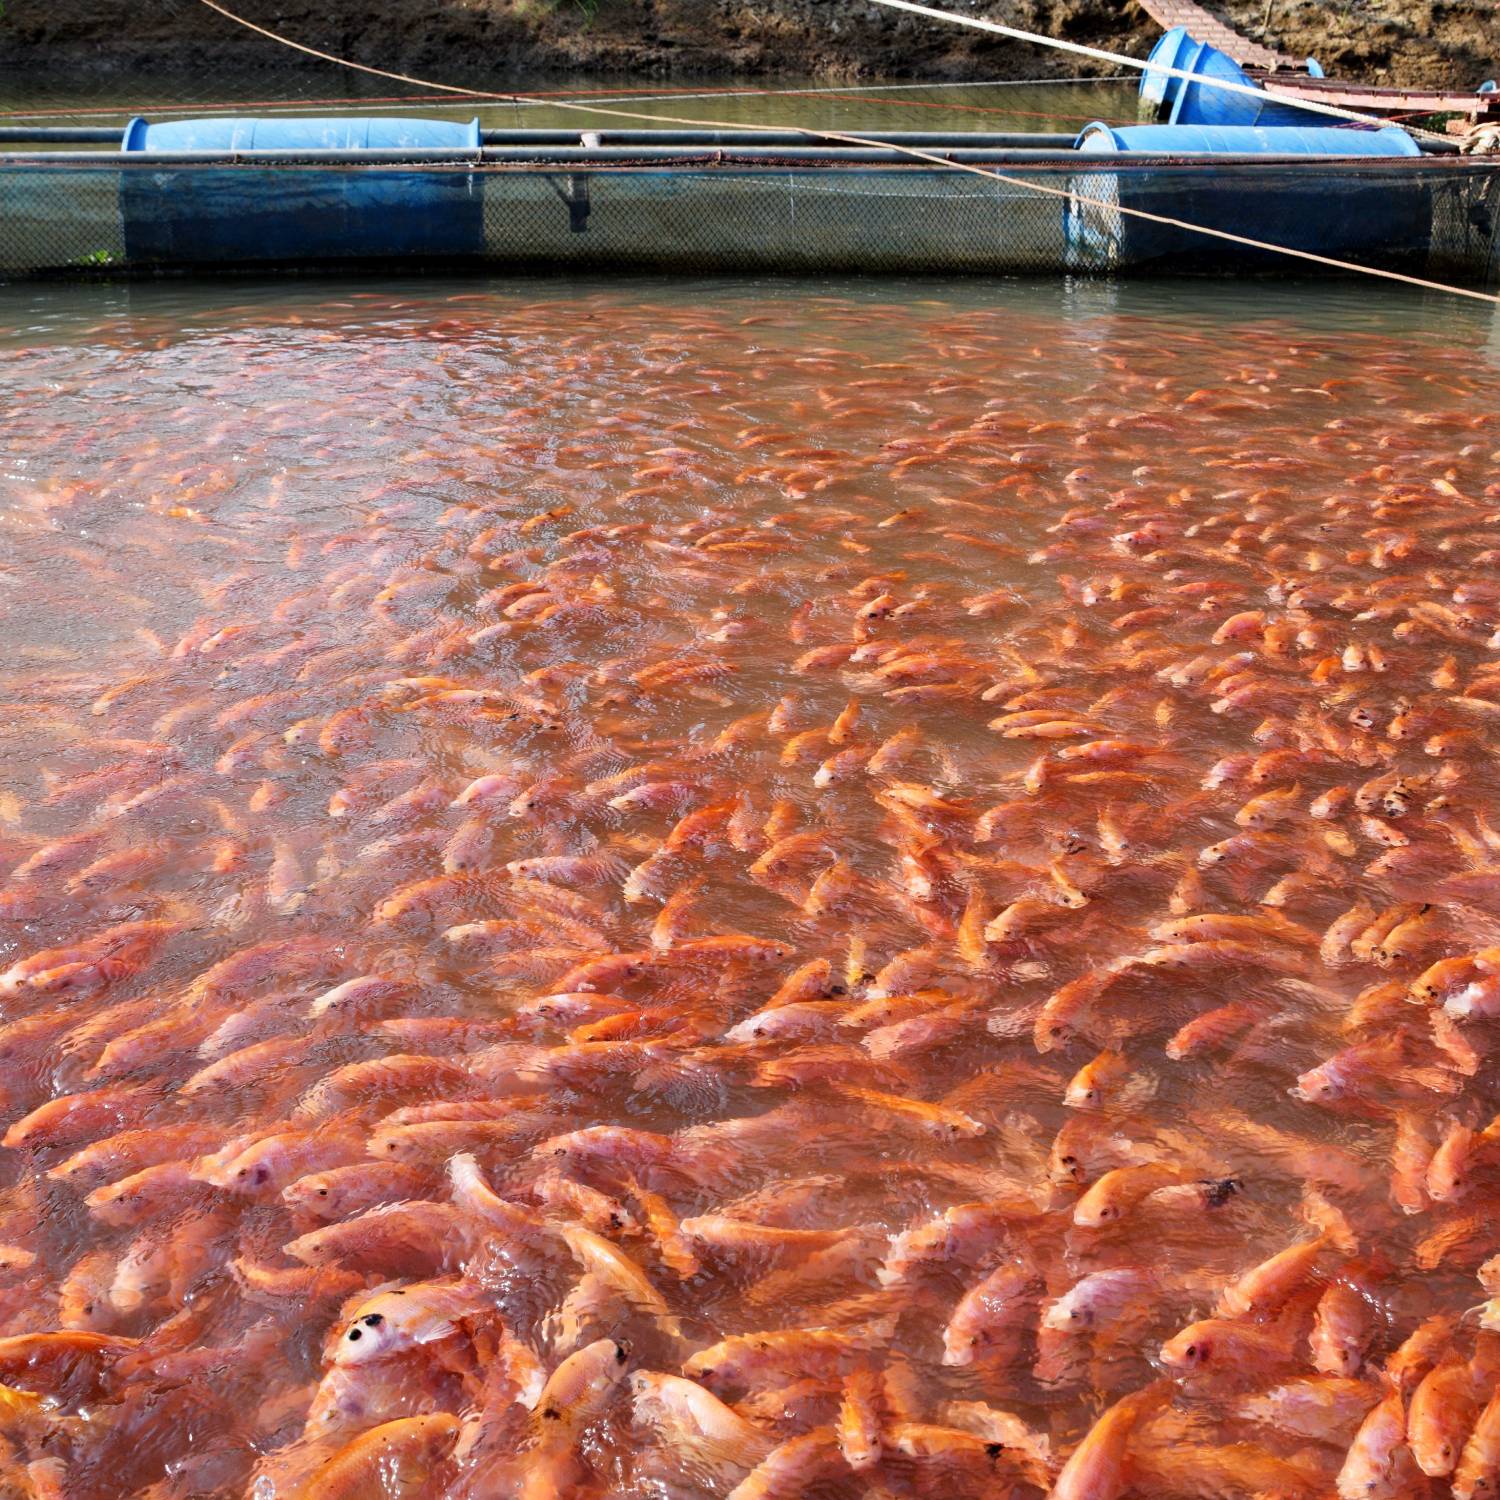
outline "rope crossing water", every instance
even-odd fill
[[[890,149],[948,170],[962,171],[1029,191],[1254,249],[1282,255],[1327,268],[1369,276],[1500,306],[1500,296],[1293,248],[1082,195],[1071,188],[1052,187],[970,163],[953,161],[920,148],[877,141],[859,135],[812,127],[792,125],[781,127],[814,138],[854,145]],[[215,0],[199,0],[205,6],[233,22],[282,45],[330,63],[394,81],[462,97],[523,102],[529,97],[521,92],[501,95],[385,70],[334,55],[293,40],[234,13]],[[693,125],[728,131],[754,129],[738,122],[659,114],[549,99],[554,108],[668,125]],[[981,29],[993,28],[1021,39],[1093,54],[1143,67],[1136,59],[1045,38],[986,22]],[[901,0],[873,0],[963,24],[967,19]]]

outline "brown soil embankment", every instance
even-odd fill
[[[1047,77],[1090,71],[1075,57],[920,19],[854,0],[381,0],[362,6],[343,0],[236,0],[241,14],[310,45],[376,66],[493,88],[517,80],[582,74],[664,80],[783,75],[841,81],[870,77],[953,79]],[[42,74],[61,87],[78,75],[184,72],[222,79],[286,67],[293,54],[239,28],[194,0],[7,0],[0,22],[0,73]],[[1377,82],[1472,85],[1500,70],[1500,8],[1491,0],[1271,0],[1268,26],[1266,0],[1221,0],[1213,8],[1241,30],[1297,55],[1316,54],[1330,73]],[[963,9],[1040,33],[1144,55],[1158,30],[1133,0],[985,0]]]

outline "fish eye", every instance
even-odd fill
[[[374,1328],[380,1326],[384,1319],[382,1314],[376,1313],[372,1313],[364,1316],[362,1320],[364,1324],[368,1327]]]
[[[317,1194],[321,1197],[327,1197],[329,1191],[326,1186],[317,1189]]]
[[[356,1342],[360,1340],[362,1336],[362,1331],[357,1327],[353,1327],[348,1332],[347,1337],[350,1342]]]

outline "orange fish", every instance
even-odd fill
[[[1074,1449],[1060,1471],[1052,1488],[1052,1500],[1116,1500],[1125,1493],[1130,1481],[1130,1444],[1141,1422],[1170,1399],[1170,1388],[1159,1382],[1121,1398],[1100,1415]]]

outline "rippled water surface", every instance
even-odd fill
[[[12,288],[2,292],[0,862],[0,1426],[6,1494],[49,1496],[842,1496],[1489,1495],[1500,1480],[1500,1424],[1487,1308],[1500,1186],[1491,1037],[1500,1006],[1500,583],[1500,339],[1487,311],[1375,289],[1329,285],[499,281]]]

